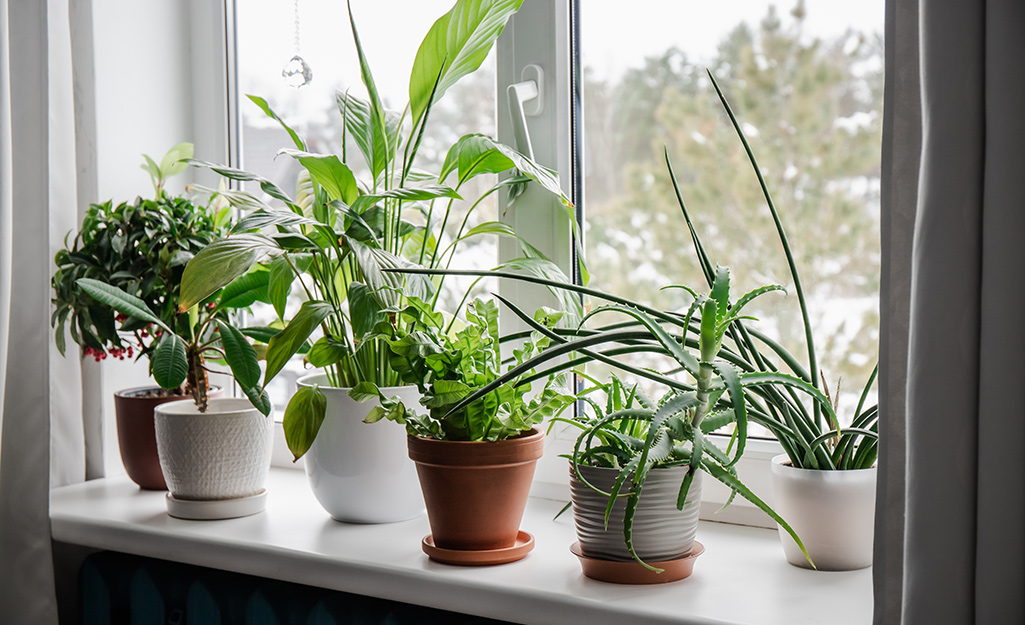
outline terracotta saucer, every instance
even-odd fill
[[[527,532],[520,530],[513,545],[506,548],[486,550],[456,550],[440,548],[435,545],[431,533],[424,537],[422,541],[422,550],[433,560],[447,564],[467,566],[480,566],[502,564],[515,561],[522,558],[533,549],[535,542],[534,536]]]
[[[678,581],[691,575],[696,558],[704,552],[704,547],[699,541],[694,541],[691,553],[685,557],[669,561],[647,563],[654,567],[664,569],[663,573],[656,573],[636,562],[622,562],[597,559],[584,556],[577,541],[571,545],[570,551],[580,559],[584,576],[601,581],[624,584],[654,584]]]

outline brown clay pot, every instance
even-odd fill
[[[157,405],[172,401],[191,400],[190,396],[148,396],[151,392],[162,390],[157,387],[139,387],[115,392],[115,411],[119,446],[123,464],[130,479],[142,488],[152,490],[167,490],[157,453],[154,425],[154,409]],[[210,391],[211,398],[221,395],[221,388],[215,388]]]
[[[490,550],[511,548],[516,541],[537,461],[543,454],[545,433],[534,427],[529,433],[515,438],[493,442],[463,442],[407,437],[409,455],[416,465],[435,545],[448,550]]]

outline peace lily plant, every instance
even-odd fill
[[[437,305],[443,279],[387,273],[387,269],[415,267],[448,268],[462,241],[486,234],[519,238],[507,224],[489,221],[468,229],[468,218],[484,199],[502,188],[532,181],[570,204],[561,191],[556,174],[510,148],[480,134],[464,135],[452,145],[438,174],[427,174],[414,166],[433,107],[458,80],[478,68],[521,0],[460,0],[430,28],[417,53],[409,81],[409,102],[400,114],[384,109],[350,9],[350,23],[367,98],[346,93],[336,96],[344,135],[355,140],[362,162],[354,163],[345,149],[340,155],[310,153],[304,139],[281,119],[261,97],[249,98],[287,131],[295,147],[280,151],[302,165],[294,198],[264,178],[240,170],[193,161],[231,179],[257,183],[265,194],[280,204],[272,205],[244,191],[223,191],[219,195],[245,213],[226,237],[206,247],[187,265],[182,286],[182,310],[190,308],[262,263],[268,268],[268,295],[285,327],[267,342],[264,387],[316,331],[320,334],[305,357],[309,364],[326,370],[331,387],[354,387],[354,396],[361,396],[362,382],[382,388],[404,383],[386,340],[398,333],[408,333],[416,322],[404,311],[414,305],[430,316]],[[323,421],[326,403],[319,387],[293,397],[284,416],[286,439],[296,459],[307,452]],[[453,205],[477,176],[511,173],[474,200],[454,235],[449,228]],[[560,278],[561,271],[521,240],[526,257],[512,265],[535,275]],[[301,289],[305,300],[296,314],[286,315],[286,303],[293,288]]]

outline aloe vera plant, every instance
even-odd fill
[[[301,136],[287,125],[261,97],[250,99],[287,131],[295,146],[281,151],[302,166],[294,198],[264,178],[237,169],[193,161],[233,180],[256,182],[277,204],[271,205],[243,191],[226,191],[219,194],[245,213],[227,236],[202,250],[186,267],[182,285],[182,309],[193,305],[262,262],[270,268],[269,296],[285,328],[268,339],[264,386],[316,331],[321,333],[305,357],[309,364],[326,369],[331,386],[354,388],[365,382],[381,388],[403,384],[385,339],[410,327],[409,317],[394,313],[416,301],[432,312],[437,305],[443,279],[397,275],[384,270],[409,267],[448,268],[462,241],[487,234],[518,239],[526,257],[515,262],[516,267],[536,275],[558,278],[563,274],[504,223],[486,222],[471,228],[467,219],[485,198],[506,187],[534,182],[569,205],[555,173],[485,135],[469,133],[453,143],[438,174],[428,174],[414,165],[433,106],[453,84],[479,67],[509,19],[523,0],[460,0],[429,29],[416,55],[409,82],[409,102],[401,114],[385,110],[350,8],[350,24],[367,98],[346,93],[336,96],[344,137],[352,136],[360,154],[312,154]],[[315,388],[291,403],[285,413],[286,432],[306,432],[302,440],[290,434],[289,446],[298,457],[304,452],[323,419],[325,402]],[[450,228],[454,204],[479,175],[510,173],[474,200],[458,228]],[[285,304],[293,288],[302,289],[306,302],[289,319]]]

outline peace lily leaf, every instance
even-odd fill
[[[464,76],[476,70],[487,56],[494,42],[502,31],[509,16],[516,12],[523,0],[494,0],[479,2],[458,0],[451,10],[435,22],[418,49],[411,74],[409,90],[409,104],[414,129],[432,103],[431,95],[434,91],[433,101],[438,101],[451,86]]]
[[[313,344],[308,353],[307,359],[311,366],[322,368],[330,366],[338,362],[349,353],[348,347],[344,344],[330,337],[322,337]]]
[[[224,351],[225,359],[237,382],[243,387],[256,387],[259,383],[261,373],[256,352],[239,330],[232,326],[219,321],[217,323]]]
[[[290,127],[274,112],[263,98],[251,94],[246,96],[257,105],[267,115],[278,122],[286,131],[292,139],[297,149],[305,151],[307,148],[304,140]]]
[[[312,178],[325,189],[332,200],[341,200],[347,204],[351,204],[356,200],[358,190],[355,177],[351,170],[334,155],[315,154],[291,149],[281,149],[278,154],[284,153],[296,159],[309,171]]]
[[[366,285],[359,282],[352,282],[349,287],[348,295],[349,305],[349,314],[351,321],[353,335],[357,341],[361,341],[368,333],[372,332],[374,328],[379,322],[387,321],[387,316],[383,313],[382,308],[374,294]]]
[[[266,359],[267,365],[264,380],[264,387],[277,375],[291,357],[296,353],[310,335],[328,315],[334,311],[331,305],[325,302],[313,301],[306,301],[287,327],[269,340]]]
[[[326,398],[317,387],[300,387],[298,391],[293,395],[286,408],[283,420],[283,426],[286,442],[296,461],[308,451],[316,437],[323,422],[326,411]]]
[[[462,199],[454,189],[444,185],[428,185],[420,187],[401,187],[377,194],[368,194],[360,196],[351,206],[353,211],[360,213],[384,199],[396,199],[404,201],[426,201],[438,198]]]
[[[305,217],[288,210],[284,210],[269,208],[260,208],[242,217],[232,228],[232,234],[253,230],[257,230],[271,226],[319,225],[317,221]]]
[[[180,387],[184,382],[188,373],[188,365],[184,343],[178,336],[170,332],[166,332],[163,338],[155,349],[151,358],[152,375],[157,384],[166,389],[174,389]]]
[[[459,179],[463,181],[482,173],[499,173],[515,167],[519,172],[551,193],[559,197],[564,205],[571,206],[572,202],[562,190],[557,173],[540,165],[512,148],[496,141],[485,135],[471,134],[463,137],[450,150],[438,180],[445,180],[454,167],[458,167]]]
[[[187,161],[189,165],[206,168],[228,179],[244,182],[256,182],[265,193],[274,198],[290,204],[291,202],[287,195],[271,181],[255,174],[238,169],[205,161],[197,160],[191,158]],[[226,189],[217,189],[217,195],[223,193]]]
[[[184,312],[245,273],[255,264],[281,251],[271,238],[256,234],[237,234],[214,242],[204,248],[186,265],[180,288],[179,311]]]
[[[380,131],[379,125],[372,123],[372,105],[367,101],[348,93],[340,93],[336,93],[336,104],[343,118],[346,130],[355,140],[367,163],[374,178],[379,177],[385,170],[394,153],[395,147],[398,143],[399,122],[400,116],[390,111],[384,111],[384,132]]]
[[[247,308],[258,301],[266,303],[270,303],[268,292],[269,271],[264,270],[260,271],[252,271],[239,277],[226,286],[222,292],[218,306],[223,309],[234,309]]]
[[[281,332],[281,328],[265,327],[258,326],[239,329],[244,336],[260,343],[266,344],[275,336]],[[296,353],[302,355],[308,353],[311,347],[307,340],[299,349]]]
[[[119,288],[97,280],[85,278],[81,278],[75,282],[83,290],[96,300],[122,313],[150,323],[156,324],[168,331],[171,329],[152,313],[143,301],[125,292]]]
[[[373,139],[367,143],[373,146],[373,153],[368,159],[368,165],[371,169],[372,178],[376,179],[393,157],[395,146],[388,136],[386,114],[361,42],[352,12],[351,2],[348,7],[351,29],[360,64],[362,81],[367,90],[370,105],[368,118],[370,135]]]

